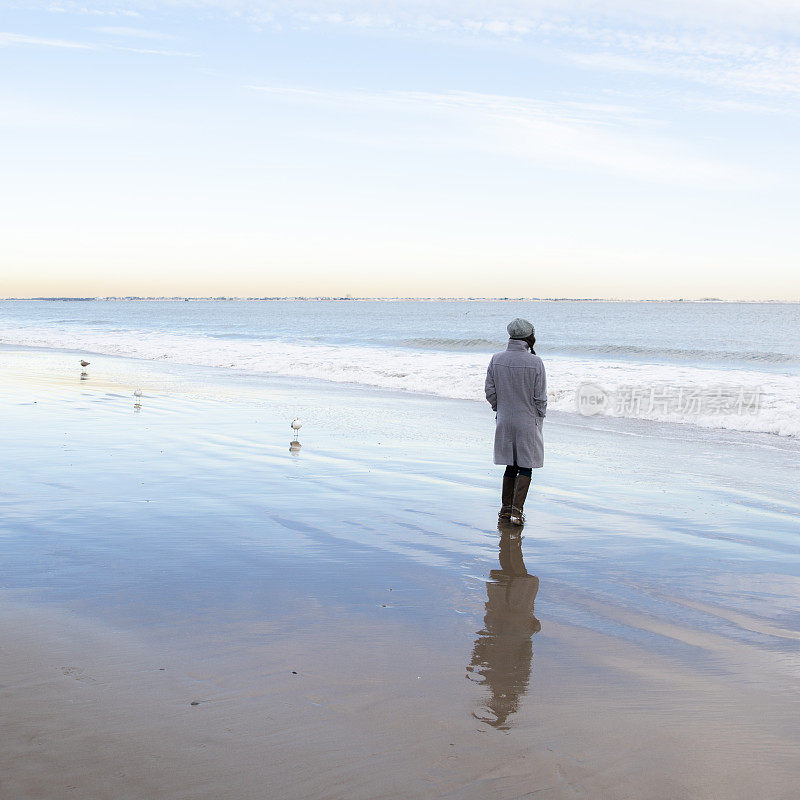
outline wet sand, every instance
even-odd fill
[[[0,484],[0,798],[33,798],[365,798],[794,798],[800,777],[799,675],[800,660],[800,509],[795,488],[798,444],[769,437],[723,437],[671,426],[553,416],[546,422],[547,462],[535,475],[522,539],[496,528],[499,470],[490,464],[492,414],[478,404],[95,356],[82,381],[77,353],[0,349],[0,396],[5,469]],[[299,453],[289,453],[293,417],[304,419]]]

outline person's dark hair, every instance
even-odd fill
[[[525,341],[531,353],[535,355],[534,347],[536,339],[534,334],[526,338],[522,341]]]

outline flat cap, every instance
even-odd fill
[[[535,334],[534,326],[528,321],[520,318],[517,318],[508,324],[507,329],[510,339],[525,339]]]

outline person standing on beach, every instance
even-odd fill
[[[494,464],[506,465],[502,486],[502,503],[498,518],[518,525],[524,525],[523,508],[530,484],[533,468],[543,467],[544,451],[542,428],[547,404],[545,368],[541,359],[534,352],[535,336],[534,326],[526,320],[518,318],[507,325],[509,340],[506,350],[492,356],[487,372],[485,387],[486,399],[496,413],[496,427],[494,445]]]

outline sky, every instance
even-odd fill
[[[0,2],[0,297],[61,296],[366,296],[688,298],[800,301],[800,4],[793,0],[704,0],[651,3],[631,0],[430,0],[426,2],[214,0],[37,0]]]

